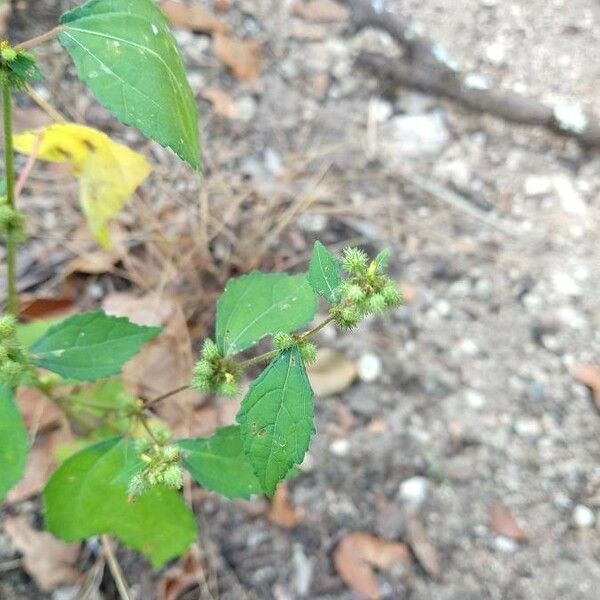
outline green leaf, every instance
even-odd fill
[[[245,450],[261,485],[268,495],[272,495],[277,485],[290,471],[295,464],[301,463],[308,448],[311,436],[315,432],[313,416],[313,394],[298,347],[295,346],[281,353],[261,374],[254,382],[243,401],[239,412],[236,418],[241,427],[241,432]]]
[[[25,348],[29,349],[41,336],[45,334],[50,327],[59,323],[62,322],[63,318],[58,318],[46,320],[42,319],[32,321],[28,323],[18,323],[16,333],[18,342]]]
[[[21,480],[24,472],[28,446],[27,433],[20,413],[14,403],[12,394],[8,388],[0,385],[0,500],[1,502],[6,492]]]
[[[59,21],[63,27],[58,38],[74,60],[79,78],[89,86],[100,102],[125,124],[135,126],[146,135],[172,150],[197,170],[201,165],[197,107],[186,77],[183,62],[164,15],[152,0],[90,0],[83,5],[65,13]]]
[[[53,326],[31,346],[32,360],[35,365],[52,371],[66,378],[87,381],[92,381],[117,374],[121,371],[122,365],[135,355],[143,344],[156,336],[162,330],[158,327],[147,327],[131,323],[127,318],[110,316],[101,311],[94,311],[70,317]]]
[[[190,473],[197,482],[205,488],[218,493],[229,498],[248,498],[252,495],[264,493],[262,488],[244,451],[239,427],[235,426],[219,428],[210,438],[183,439],[177,442],[178,446],[186,451],[182,464]]]
[[[247,275],[230,279],[217,304],[216,331],[216,341],[220,351],[225,354],[234,354],[255,345],[263,336],[280,332],[291,332],[310,322],[314,318],[317,309],[316,296],[308,282],[305,274],[294,275],[280,274],[267,274],[256,271]]]
[[[127,545],[147,556],[156,568],[170,559],[183,553],[196,538],[196,523],[193,515],[176,491],[162,487],[151,488],[134,502],[128,502],[128,482],[132,474],[142,468],[132,440],[113,438],[88,447],[67,459],[52,475],[45,488],[43,496],[47,528],[54,535],[66,541],[74,541],[105,533],[114,535]]]
[[[340,265],[334,256],[320,241],[316,241],[314,245],[313,252],[309,267],[308,280],[313,289],[316,293],[324,296],[329,302],[333,303],[337,300],[336,291],[341,282]]]

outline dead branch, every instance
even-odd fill
[[[358,65],[387,83],[419,90],[426,93],[450,99],[474,111],[490,114],[510,122],[545,127],[561,135],[577,139],[585,147],[600,147],[600,123],[585,115],[576,107],[549,106],[535,99],[512,92],[492,89],[481,76],[461,73],[438,44],[424,35],[418,26],[403,18],[396,9],[384,4],[383,0],[342,0],[351,10],[353,27],[355,31],[368,27],[373,27],[386,32],[404,49],[403,59],[397,61],[376,53],[362,53],[357,60]]]

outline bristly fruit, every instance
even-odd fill
[[[339,288],[340,301],[331,307],[330,313],[338,327],[346,330],[354,328],[367,314],[383,314],[388,310],[402,303],[402,296],[386,272],[389,256],[387,251],[380,252],[376,258],[369,263],[366,253],[360,249],[354,248],[345,248],[343,259],[343,266],[349,277],[343,281]]]
[[[205,339],[201,353],[201,357],[194,367],[192,383],[190,387],[199,391],[216,393],[226,396],[232,397],[237,395],[239,391],[239,381],[238,381],[240,370],[238,365],[232,358],[222,356],[217,346],[214,341],[210,339]]]

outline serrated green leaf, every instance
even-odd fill
[[[91,381],[118,374],[124,364],[137,353],[142,345],[160,333],[161,328],[137,325],[122,317],[107,316],[103,311],[94,311],[70,317],[51,327],[31,348],[32,360],[35,365],[52,371],[66,378],[84,381]]]
[[[301,463],[309,446],[310,439],[315,431],[314,420],[313,394],[298,347],[295,346],[281,353],[261,374],[252,384],[242,403],[236,419],[240,425],[244,448],[262,487],[268,495],[272,495],[277,485],[289,472],[294,465]]]
[[[320,241],[316,241],[314,245],[313,252],[309,267],[308,280],[313,289],[316,293],[324,296],[328,301],[332,303],[336,302],[336,291],[341,282],[341,277],[340,266],[337,260],[334,256]]]
[[[264,335],[293,331],[307,324],[314,318],[317,309],[316,296],[308,282],[305,274],[294,275],[280,274],[267,274],[255,271],[247,275],[230,279],[217,304],[216,331],[216,341],[220,351],[225,354],[234,354],[250,347],[258,342]]]
[[[27,433],[20,413],[14,403],[12,394],[8,388],[0,385],[0,503],[7,491],[23,478],[28,447]]]
[[[127,545],[147,556],[156,568],[170,559],[183,553],[196,538],[196,526],[194,516],[185,504],[178,492],[162,487],[151,488],[134,502],[128,502],[128,482],[132,474],[141,468],[132,440],[113,438],[88,447],[67,459],[52,475],[45,488],[43,496],[47,528],[54,535],[66,541],[74,541],[105,533],[114,535]]]
[[[176,444],[186,451],[182,463],[198,483],[208,490],[214,491],[229,498],[248,498],[252,495],[264,493],[262,488],[244,451],[240,430],[236,425],[218,429],[211,437],[179,440]]]
[[[16,334],[18,342],[25,348],[28,349],[52,326],[62,322],[63,318],[57,318],[44,320],[44,319],[35,320],[28,323],[21,323],[17,324]]]
[[[59,21],[63,27],[58,38],[74,60],[79,78],[89,86],[100,102],[125,124],[135,126],[146,135],[172,150],[197,170],[201,165],[197,107],[186,77],[184,65],[173,36],[169,29],[166,18],[152,0],[90,0],[83,5],[65,13]]]

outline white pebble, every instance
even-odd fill
[[[337,439],[330,444],[329,449],[331,453],[339,457],[344,457],[348,455],[350,448],[350,441],[346,439]]]
[[[360,379],[364,382],[370,383],[376,381],[381,376],[382,370],[382,363],[380,358],[371,352],[360,357],[357,366],[357,371]]]
[[[399,492],[400,500],[409,508],[414,509],[419,508],[425,501],[427,497],[430,485],[429,479],[420,476],[416,476],[403,481],[400,485]]]
[[[588,507],[584,505],[577,505],[573,511],[573,521],[576,527],[583,529],[584,528],[589,528],[593,526],[595,522],[595,515],[593,511]]]
[[[515,552],[518,548],[518,544],[513,540],[509,538],[502,536],[497,536],[494,541],[496,549],[502,552],[507,553],[511,553]]]
[[[465,399],[467,403],[471,408],[475,409],[479,409],[483,407],[485,403],[485,397],[480,393],[474,390],[465,390]]]
[[[536,438],[540,436],[542,432],[541,426],[537,420],[529,418],[524,418],[518,420],[515,424],[515,430],[517,434],[521,437],[526,438]]]

